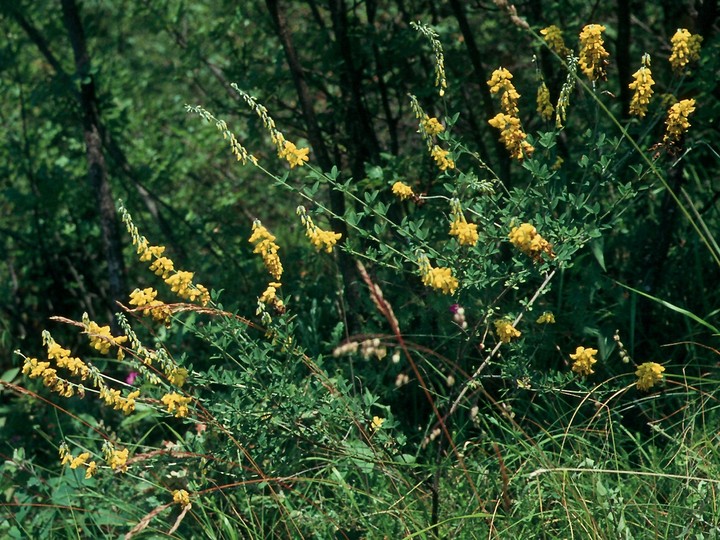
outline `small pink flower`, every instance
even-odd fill
[[[128,375],[125,381],[126,383],[130,385],[134,384],[135,381],[139,374],[139,373],[135,371],[131,371]]]

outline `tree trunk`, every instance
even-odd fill
[[[81,112],[88,165],[88,177],[90,186],[96,201],[100,219],[102,241],[108,274],[110,308],[113,312],[117,307],[115,302],[123,300],[127,293],[125,270],[122,254],[117,215],[108,179],[107,169],[103,150],[97,100],[94,83],[90,68],[90,59],[78,10],[75,0],[61,0],[64,21],[73,50],[76,70],[80,83],[79,103]]]

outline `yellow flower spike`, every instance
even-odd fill
[[[514,159],[521,160],[525,157],[531,157],[534,152],[534,147],[526,141],[527,135],[522,131],[519,118],[502,113],[498,113],[495,117],[489,120],[488,123],[500,131],[500,139]]]
[[[374,416],[371,423],[370,429],[374,432],[378,431],[382,426],[385,421],[385,419],[377,416]]]
[[[410,186],[400,181],[398,181],[393,184],[392,189],[392,193],[400,199],[401,201],[414,196],[415,194]]]
[[[127,462],[129,454],[129,450],[127,448],[120,450],[113,448],[110,452],[107,458],[108,464],[112,470],[118,470],[122,472],[127,471]]]
[[[420,268],[419,270],[422,277],[423,284],[432,288],[440,291],[444,294],[453,295],[459,285],[457,278],[453,277],[451,268],[445,268],[439,267],[433,268],[425,255],[420,255],[418,262]]]
[[[179,505],[184,508],[190,504],[190,500],[188,492],[183,489],[178,490],[173,490],[173,502]]]
[[[185,397],[177,393],[173,392],[165,395],[161,398],[161,402],[166,406],[168,412],[174,413],[174,417],[186,417],[189,412],[188,404],[192,401],[192,397]]]
[[[557,53],[563,59],[570,55],[571,51],[566,46],[560,28],[555,25],[551,25],[539,31],[542,34],[550,49]]]
[[[555,318],[553,313],[551,312],[544,312],[536,321],[537,324],[555,324]]]
[[[662,381],[665,368],[660,364],[653,362],[645,362],[639,366],[635,374],[638,378],[636,385],[639,391],[647,391],[656,384]]]
[[[496,321],[495,322],[496,333],[501,342],[505,343],[509,343],[513,338],[517,338],[521,336],[521,332],[514,327],[511,321],[505,319],[501,319]]]
[[[532,224],[528,223],[524,223],[519,226],[514,227],[508,235],[511,243],[524,253],[537,261],[541,258],[541,254],[545,253],[554,259],[555,255],[551,244],[540,235]]]
[[[592,366],[598,361],[593,357],[599,352],[595,349],[578,346],[575,353],[569,355],[573,362],[572,371],[584,376],[586,376],[594,373]]]
[[[550,100],[550,92],[544,80],[538,88],[537,99],[537,111],[542,119],[549,122],[552,118],[554,113],[554,108]]]
[[[313,245],[318,251],[322,249],[327,253],[331,253],[333,248],[342,237],[342,233],[336,233],[332,231],[326,231],[321,229],[315,224],[310,216],[308,216],[304,207],[299,206],[296,212],[300,217],[302,222],[306,228],[306,235],[310,240]]]
[[[633,74],[633,81],[628,85],[629,89],[634,91],[630,104],[629,109],[630,114],[638,116],[642,118],[646,115],[651,96],[654,92],[651,87],[656,83],[652,78],[652,74],[650,70],[650,55],[644,54],[642,60],[642,66],[637,72]]]
[[[90,452],[85,452],[80,454],[76,457],[71,460],[69,465],[70,469],[76,469],[80,466],[85,464],[90,457]]]
[[[95,461],[92,461],[88,464],[87,469],[85,475],[85,479],[90,479],[97,471],[97,465]]]
[[[443,149],[436,145],[434,145],[431,151],[431,155],[440,169],[442,171],[455,168],[455,163],[452,159],[448,158],[449,151]]]
[[[693,35],[686,29],[678,29],[671,39],[672,49],[672,53],[669,60],[673,69],[676,73],[682,73],[687,65],[691,62],[697,61],[700,56],[701,43],[703,39],[701,35]]]
[[[169,373],[168,378],[169,382],[175,386],[182,387],[185,383],[187,379],[189,374],[187,369],[183,368],[175,368]]]
[[[279,257],[277,254],[280,248],[275,242],[276,237],[269,232],[262,224],[259,220],[254,220],[252,227],[252,232],[248,242],[255,244],[254,253],[260,254],[266,267],[269,272],[276,280],[280,280],[283,272],[283,268]]]
[[[487,83],[492,94],[500,94],[501,104],[501,110],[506,114],[510,116],[517,116],[519,112],[517,106],[520,96],[512,82],[513,75],[505,68],[497,68],[492,74],[490,79]]]
[[[605,69],[608,63],[606,59],[610,55],[605,49],[602,34],[606,29],[604,25],[591,24],[584,27],[579,36],[581,50],[579,56],[579,67],[592,83],[599,79],[606,79],[606,74]]]
[[[456,237],[460,245],[472,246],[477,243],[479,236],[477,230],[477,224],[467,222],[462,211],[459,201],[455,199],[451,200],[452,209],[452,218],[449,234]]]
[[[421,129],[430,137],[436,136],[444,131],[444,126],[439,122],[437,118],[433,117],[429,117],[426,115],[420,123]]]
[[[678,102],[670,107],[667,118],[665,122],[666,126],[666,132],[663,139],[663,143],[667,145],[679,142],[684,134],[691,125],[688,120],[689,115],[695,111],[695,99],[686,99]]]

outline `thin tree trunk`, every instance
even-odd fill
[[[73,50],[77,75],[81,81],[79,98],[88,163],[88,177],[91,189],[95,197],[100,219],[102,241],[108,274],[109,294],[111,302],[110,310],[116,309],[116,301],[124,300],[127,293],[124,262],[122,256],[117,214],[108,179],[107,169],[103,150],[97,100],[94,83],[90,68],[90,59],[85,39],[84,32],[75,0],[61,0],[64,21]]]

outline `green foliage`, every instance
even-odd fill
[[[131,294],[120,306],[107,304],[113,269],[107,266],[98,200],[88,196],[85,128],[76,98],[81,82],[68,74],[72,52],[61,48],[71,30],[30,2],[0,11],[9,40],[2,51],[5,112],[2,231],[6,231],[0,349],[19,351],[2,369],[2,537],[15,538],[119,537],[236,538],[716,538],[720,529],[718,504],[717,280],[720,268],[716,185],[718,151],[712,141],[719,40],[707,30],[700,60],[683,73],[673,73],[653,32],[673,34],[676,22],[671,7],[644,6],[633,14],[633,40],[622,41],[630,14],[567,0],[538,13],[518,7],[488,13],[463,3],[331,4],[254,2],[203,5],[173,1],[120,7],[103,3],[80,6],[91,52],[107,175],[129,233],[122,240]],[[562,19],[566,43],[576,56],[583,44],[574,39],[587,19],[606,22],[606,41],[613,44],[607,80],[588,81],[573,59],[556,55],[538,31]],[[630,117],[627,83],[647,51],[657,86],[645,118]],[[692,96],[696,103],[686,135],[671,144],[663,136],[669,105]],[[565,118],[544,120],[535,111],[534,96],[540,79],[547,81],[553,105],[566,99]],[[508,87],[493,70],[503,66],[513,75]],[[57,348],[43,331],[50,315]],[[56,49],[48,54],[29,25]],[[261,225],[267,235],[248,242]]]

